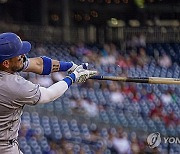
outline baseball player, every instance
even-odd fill
[[[19,148],[17,140],[19,127],[20,127],[21,117],[24,105],[32,105],[46,103],[53,101],[59,97],[75,82],[81,83],[86,81],[90,77],[96,74],[98,72],[84,69],[82,65],[78,66],[72,62],[63,62],[59,61],[43,56],[44,57],[30,58],[28,59],[25,54],[27,54],[31,49],[31,44],[26,41],[21,41],[20,37],[13,33],[2,33],[0,36],[0,154],[17,154],[22,153]],[[20,71],[32,72],[38,74],[47,75],[52,72],[61,71],[67,71],[71,73],[62,80],[54,84],[48,88],[44,88],[25,79],[19,75]]]

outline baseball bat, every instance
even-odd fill
[[[100,80],[109,80],[114,81],[129,82],[142,83],[157,84],[180,84],[180,78],[170,78],[154,77],[143,77],[145,78],[137,77],[126,77],[110,76],[94,76],[89,79]]]

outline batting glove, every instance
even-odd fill
[[[93,71],[84,69],[83,66],[84,65],[81,65],[77,67],[73,73],[75,74],[76,78],[76,82],[81,83],[85,82],[87,79],[97,74],[97,71]]]
[[[70,74],[79,66],[73,62],[70,62],[73,64],[72,67],[67,70],[68,72],[68,74]],[[88,69],[88,63],[83,63],[80,65],[82,65],[84,69]]]
[[[68,74],[70,74],[79,66],[73,62],[70,62],[73,64],[72,67],[67,70]]]

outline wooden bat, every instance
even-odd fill
[[[100,80],[109,80],[114,81],[129,82],[142,83],[157,84],[180,84],[180,78],[170,78],[154,77],[147,77],[143,78],[139,77],[125,77],[109,76],[94,76],[89,79]]]

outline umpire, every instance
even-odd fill
[[[98,72],[84,69],[82,65],[78,66],[72,62],[65,62],[54,60],[50,58],[45,56],[27,59],[26,55],[31,49],[31,44],[27,41],[22,41],[19,36],[14,33],[9,32],[0,34],[0,154],[17,154],[22,153],[19,148],[17,140],[19,128],[20,127],[21,117],[24,105],[32,105],[46,103],[50,102],[54,100],[63,95],[66,90],[70,87],[72,83],[77,82],[79,83],[84,82],[90,77],[96,74]],[[19,75],[20,71],[32,72],[38,74],[47,75],[52,72],[63,71],[72,72],[62,80],[54,84],[48,88],[41,87],[37,84],[33,84],[32,82],[28,81]]]

